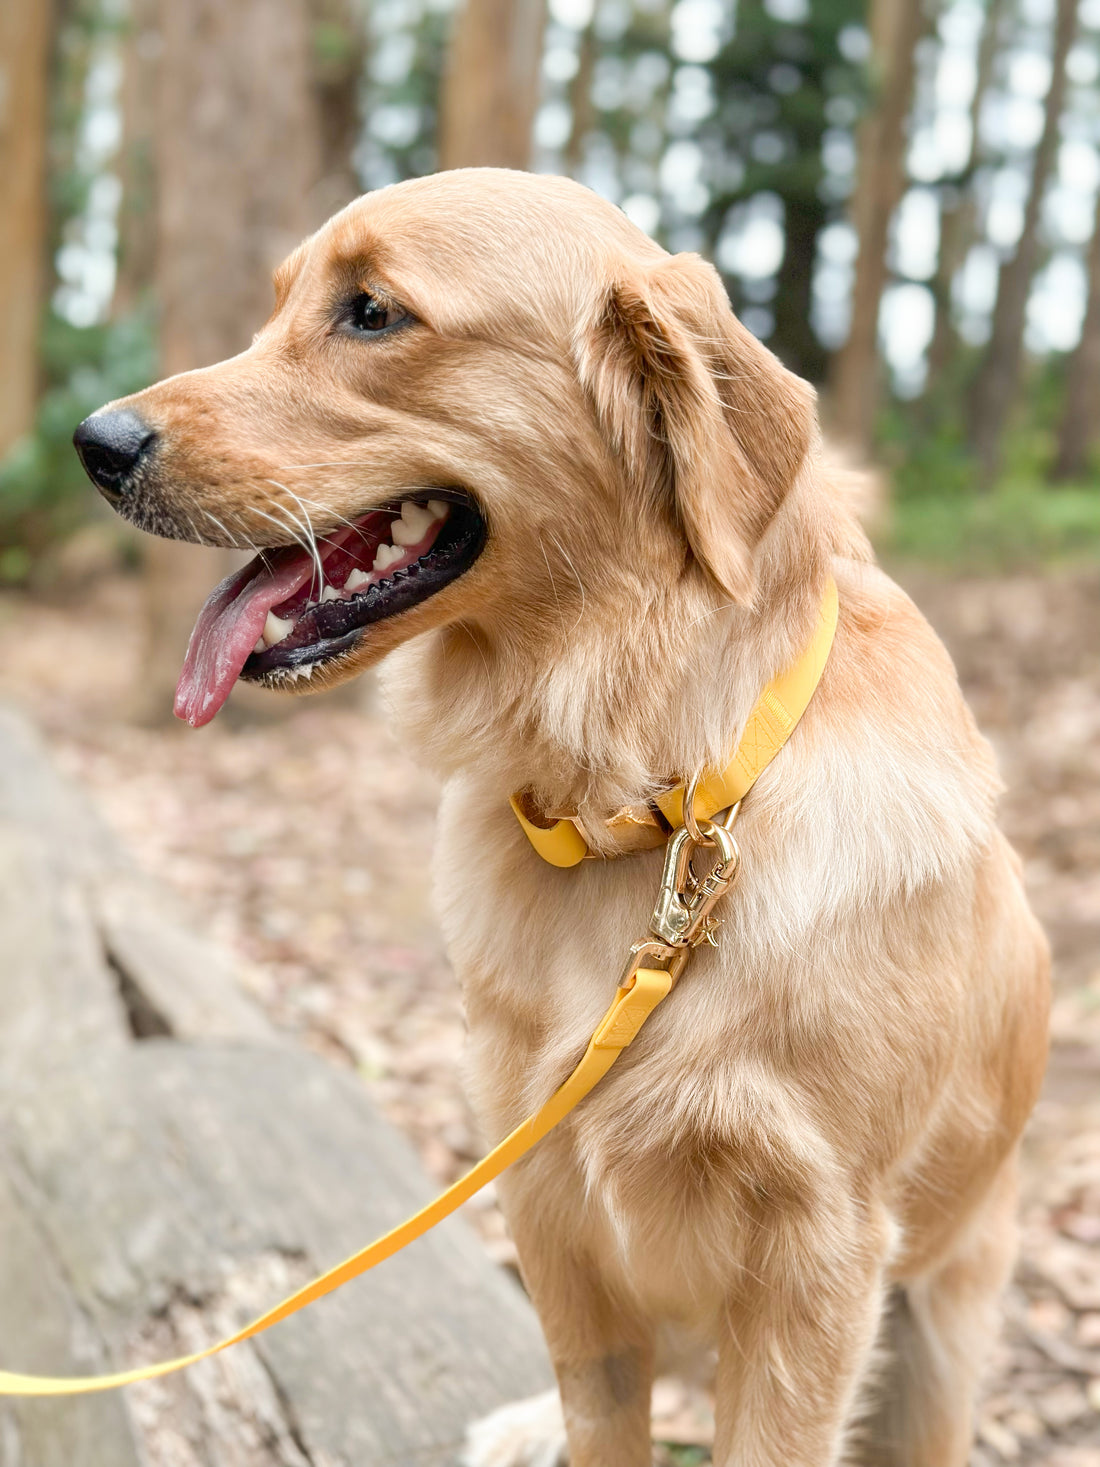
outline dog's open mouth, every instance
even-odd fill
[[[192,634],[176,693],[175,714],[197,728],[213,720],[240,676],[275,687],[312,676],[315,667],[351,651],[365,626],[407,610],[435,593],[469,568],[485,545],[485,520],[468,497],[452,491],[421,493],[372,512],[317,541],[317,556],[296,545],[266,550],[217,587],[202,608]]]

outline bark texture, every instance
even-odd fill
[[[975,386],[971,406],[971,440],[978,458],[981,483],[988,487],[1000,466],[1002,437],[1016,397],[1020,375],[1027,302],[1039,255],[1039,229],[1042,204],[1056,160],[1067,81],[1066,62],[1076,31],[1078,0],[1057,0],[1051,80],[1045,103],[1043,131],[1035,151],[1022,230],[1014,252],[1001,267],[990,339]]]
[[[982,156],[980,121],[984,102],[993,76],[1006,0],[989,0],[979,44],[975,88],[970,107],[971,140],[967,163],[961,175],[951,183],[951,202],[945,202],[942,212],[937,268],[933,286],[935,305],[935,322],[928,358],[929,382],[933,385],[949,362],[957,344],[951,309],[952,284],[974,239],[976,218],[973,184]]]
[[[123,43],[122,132],[118,169],[123,187],[119,217],[119,245],[116,283],[111,312],[117,317],[125,316],[138,307],[152,290],[156,269],[157,205],[154,157],[155,127],[160,69],[159,0],[129,0],[129,19]]]
[[[3,207],[0,211],[0,458],[33,423],[38,387],[38,334],[44,274],[43,259],[46,237],[46,186],[45,173],[50,42],[53,7],[49,0],[6,0],[0,7],[0,177],[3,181]]]
[[[904,189],[906,129],[914,87],[916,46],[928,23],[921,0],[872,0],[869,18],[876,82],[876,102],[864,119],[859,132],[857,178],[852,214],[859,242],[852,299],[852,315],[848,338],[835,359],[832,384],[833,431],[859,456],[866,456],[870,448],[879,388],[880,367],[877,350],[877,329],[880,303],[887,276],[886,254],[889,224]]]
[[[162,0],[160,12],[163,65],[159,92],[157,158],[159,179],[158,258],[162,367],[165,373],[183,371],[230,356],[245,347],[272,307],[270,271],[323,218],[313,198],[322,173],[321,125],[311,74],[310,10],[305,0],[241,0],[229,7],[220,0]]]
[[[540,66],[547,0],[466,0],[456,17],[440,101],[439,166],[443,169],[472,166],[527,168],[530,164],[533,122],[538,102]]]
[[[569,176],[576,177],[583,162],[585,144],[594,124],[595,114],[592,92],[597,54],[597,43],[594,15],[586,27],[581,38],[577,71],[572,81],[569,93],[571,125],[563,156],[563,167]]]
[[[170,899],[133,866],[79,795],[53,772],[40,741],[23,719],[0,706],[0,1114],[0,1324],[7,1365],[43,1374],[82,1374],[175,1356],[221,1336],[421,1206],[434,1192],[407,1143],[375,1110],[354,1072],[331,1065],[274,1029],[245,993],[228,956],[188,928]],[[546,1388],[552,1378],[534,1311],[507,1274],[491,1261],[463,1219],[452,1218],[358,1283],[202,1367],[130,1390],[58,1401],[0,1398],[0,1463],[18,1467],[451,1467],[466,1423],[513,1398]]]
[[[346,205],[362,191],[352,162],[361,120],[359,90],[366,60],[366,36],[361,14],[361,0],[310,0],[311,22],[311,84],[319,120],[321,173],[314,193],[314,204],[322,219]]]
[[[1057,455],[1052,477],[1058,482],[1081,476],[1086,472],[1090,450],[1100,438],[1100,198],[1098,198],[1093,231],[1087,258],[1087,302],[1080,340],[1070,359],[1067,373],[1063,419],[1060,426]]]

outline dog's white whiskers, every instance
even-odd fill
[[[312,553],[317,569],[319,584],[319,593],[324,590],[325,585],[323,564],[321,560],[316,535],[308,509],[298,495],[286,485],[270,479],[271,483],[284,490],[297,504],[305,521],[307,537],[312,548]],[[288,507],[284,507],[287,513],[291,513]]]
[[[310,553],[310,546],[300,533],[300,529],[296,529],[293,524],[282,518],[278,518],[257,507],[254,512],[274,525],[282,534],[286,534],[308,554]],[[272,507],[281,511],[283,507],[279,505],[272,499]]]
[[[205,517],[223,533],[229,543],[227,548],[238,549],[246,549],[263,559],[263,551],[250,536],[241,531],[231,531],[227,525],[218,517],[204,507],[202,511]]]
[[[289,487],[273,478],[265,481],[286,493],[298,503],[305,521],[304,532],[306,538],[304,545],[314,562],[317,576],[317,596],[322,593],[325,585],[324,570],[311,520],[305,507]],[[301,529],[303,524],[288,506],[278,504],[272,499],[273,507],[278,508]]]
[[[203,506],[202,512],[205,517],[220,530],[231,543],[230,548],[237,548],[236,538],[219,518]],[[191,526],[194,528],[193,521]]]
[[[187,522],[191,532],[191,537],[194,543],[204,545],[207,543],[197,528],[194,518],[190,512],[185,512]]]
[[[328,467],[352,468],[363,466],[355,461],[340,460],[342,461],[325,461],[314,463],[288,463],[274,466],[280,471],[288,469],[308,469]]]
[[[301,503],[311,505],[316,509],[330,516],[335,520],[353,530],[363,543],[369,545],[373,543],[370,537],[361,530],[356,522],[317,501],[312,500],[309,496],[301,496],[296,494],[294,497]]]

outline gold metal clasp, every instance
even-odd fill
[[[717,822],[703,821],[696,827],[702,842],[684,826],[674,832],[668,843],[659,894],[650,925],[650,931],[658,941],[677,948],[691,948],[703,941],[712,940],[712,927],[709,920],[713,908],[735,879],[740,862],[739,850],[729,830]],[[703,843],[716,849],[716,860],[710,871],[700,878],[693,872],[692,859]]]
[[[674,984],[679,977],[691,952],[691,946],[674,946],[651,938],[632,944],[629,958],[619,981],[619,988],[628,990],[633,986],[634,974],[641,968],[657,968],[668,971]]]
[[[673,832],[668,841],[657,902],[652,915],[647,938],[633,945],[619,985],[622,990],[632,989],[639,968],[659,968],[668,973],[675,984],[695,947],[705,941],[717,946],[714,935],[717,925],[710,917],[714,907],[736,878],[740,863],[740,852],[728,828],[739,810],[735,805],[721,818],[691,822]],[[711,849],[716,853],[710,869],[700,877],[693,867],[693,858],[700,849]]]

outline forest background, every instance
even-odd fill
[[[888,469],[894,509],[881,534],[901,551],[1000,564],[1100,544],[1100,500],[1094,480],[1100,413],[1100,0],[499,0],[470,0],[457,19],[448,0],[7,0],[0,18],[0,172],[7,200],[0,233],[0,582],[25,584],[94,508],[68,444],[73,423],[106,400],[167,372],[201,364],[243,348],[270,308],[269,270],[292,244],[358,191],[443,167],[482,163],[569,173],[606,195],[670,249],[697,249],[718,263],[736,310],[787,364],[820,386],[826,423],[837,439]]]
[[[369,677],[337,693],[295,702],[243,688],[201,735],[170,726],[171,691],[196,609],[225,568],[225,553],[132,534],[89,487],[70,444],[74,425],[110,398],[241,350],[271,310],[270,270],[304,235],[360,191],[450,165],[496,164],[570,173],[612,199],[667,247],[714,258],[743,321],[819,389],[826,431],[878,474],[872,529],[881,553],[947,642],[977,720],[995,744],[1007,787],[1002,816],[1056,957],[1052,1065],[1025,1151],[1022,1258],[980,1418],[973,1467],[1100,1467],[1100,298],[1100,0],[520,0],[0,0],[0,696],[22,706],[145,868],[182,895],[201,927],[233,950],[246,986],[279,1027],[352,1069],[440,1183],[454,1178],[481,1149],[458,1079],[462,1010],[424,889],[437,791],[388,736]],[[678,1465],[707,1461],[708,1406],[664,1385],[657,1433]],[[513,1267],[515,1255],[489,1192],[472,1218],[492,1256]]]

